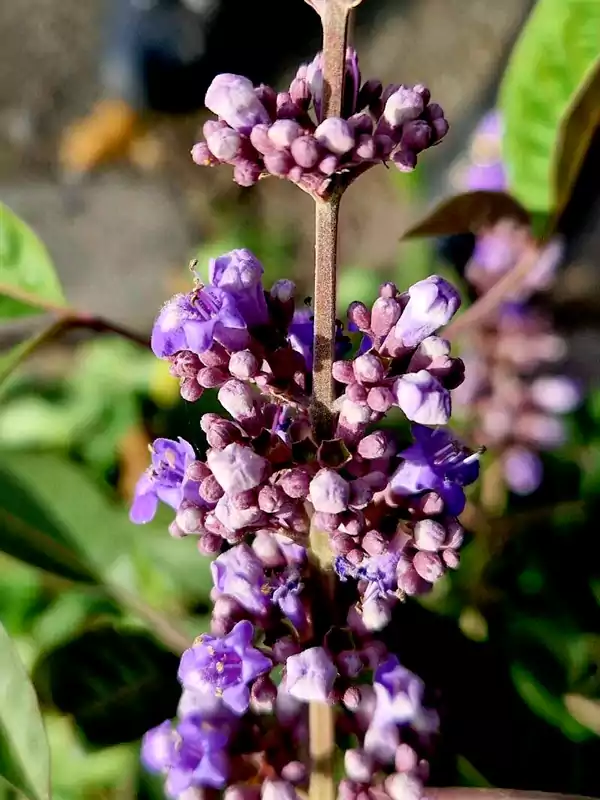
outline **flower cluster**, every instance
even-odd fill
[[[411,171],[415,168],[419,153],[442,140],[449,128],[442,109],[437,103],[430,103],[430,91],[424,86],[389,85],[385,89],[378,80],[362,81],[356,51],[347,49],[344,103],[341,117],[322,118],[323,79],[321,53],[310,63],[299,68],[288,90],[278,93],[269,86],[254,87],[249,80],[239,75],[221,74],[214,79],[206,94],[205,105],[219,118],[204,124],[204,139],[191,150],[194,161],[199,165],[231,164],[234,168],[234,181],[243,186],[252,186],[263,176],[273,175],[290,180],[317,197],[326,195],[335,177],[343,176],[345,186],[373,165],[390,161],[401,171]]]
[[[425,592],[449,569],[457,568],[463,530],[457,518],[465,504],[464,488],[478,476],[478,454],[462,446],[445,427],[451,411],[450,392],[464,380],[463,362],[451,356],[449,343],[436,334],[460,306],[457,292],[443,279],[434,275],[401,292],[385,283],[371,309],[357,301],[348,308],[348,331],[338,322],[339,356],[355,343],[352,357],[334,362],[338,409],[335,439],[315,441],[309,419],[313,324],[310,309],[294,310],[294,283],[280,280],[267,292],[262,285],[263,266],[248,250],[235,250],[210,262],[206,286],[198,278],[190,294],[174,296],[159,313],[151,336],[154,353],[169,362],[187,401],[196,401],[205,389],[214,388],[227,417],[207,412],[198,421],[209,445],[203,459],[186,440],[158,439],[153,443],[151,465],[138,483],[130,518],[139,523],[150,521],[160,500],[176,511],[170,531],[175,537],[196,536],[200,552],[216,556],[211,566],[214,603],[210,635],[202,635],[183,656],[179,673],[183,693],[176,726],[167,721],[146,735],[142,754],[147,768],[165,773],[167,794],[186,800],[202,787],[225,788],[229,798],[293,798],[308,781],[307,702],[335,703],[337,735],[353,734],[360,745],[345,754],[346,777],[339,786],[339,799],[358,797],[375,787],[384,798],[419,798],[427,770],[426,756],[437,716],[424,706],[424,687],[375,637],[391,618],[393,605],[405,596]],[[328,534],[337,578],[336,603],[325,616],[320,572],[307,550],[311,526]],[[413,443],[406,446],[375,425],[394,407],[412,423]]]
[[[573,380],[560,372],[558,368],[566,353],[566,343],[554,329],[551,316],[535,301],[539,295],[552,287],[563,252],[562,242],[557,238],[542,246],[538,245],[528,227],[510,219],[502,219],[479,233],[472,256],[465,269],[465,276],[478,295],[483,295],[524,258],[532,256],[532,267],[497,311],[482,323],[475,336],[472,331],[462,353],[466,366],[466,379],[453,396],[459,413],[464,415],[473,440],[493,450],[500,459],[505,483],[510,490],[525,495],[535,491],[541,483],[543,470],[539,452],[560,446],[566,438],[564,415],[574,409],[580,401],[580,390]],[[485,117],[476,133],[472,152],[473,162],[466,175],[468,189],[506,190],[506,180],[500,156],[501,119],[496,111]]]
[[[194,404],[206,390],[215,390],[226,416],[207,412],[198,421],[207,444],[201,453],[183,439],[154,441],[150,466],[138,483],[130,516],[135,523],[149,522],[161,501],[175,510],[169,533],[176,537],[194,536],[200,553],[212,556],[213,606],[209,633],[199,636],[182,657],[179,670],[182,694],[175,722],[166,721],[145,735],[142,757],[148,769],[164,775],[167,795],[178,800],[196,800],[223,790],[225,800],[300,800],[311,780],[313,764],[309,731],[309,704],[333,722],[335,743],[354,742],[343,756],[344,776],[337,788],[339,800],[420,800],[428,771],[428,754],[439,723],[422,683],[384,645],[378,633],[391,619],[394,605],[408,596],[429,591],[448,569],[457,568],[464,533],[458,518],[465,504],[464,487],[478,479],[479,455],[460,444],[446,427],[451,413],[451,392],[464,381],[464,367],[440,332],[459,308],[460,296],[445,279],[433,275],[403,291],[386,282],[371,308],[358,301],[350,304],[347,326],[336,322],[333,418],[328,440],[311,426],[314,319],[309,307],[296,308],[294,282],[280,279],[268,291],[263,285],[263,267],[251,252],[239,248],[210,261],[206,284],[197,273],[192,291],[174,296],[162,309],[152,330],[152,350],[179,380],[183,399]],[[207,91],[206,104],[219,118],[204,125],[205,139],[191,151],[197,164],[231,163],[237,183],[248,187],[267,174],[288,178],[322,203],[376,163],[392,162],[402,171],[413,170],[420,152],[442,140],[449,126],[424,86],[382,86],[379,81],[362,82],[355,51],[347,50],[342,116],[323,118],[323,58],[301,67],[287,92],[278,93],[233,74],[218,75]],[[401,441],[378,424],[391,412],[405,416],[411,441]]]

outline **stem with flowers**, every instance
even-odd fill
[[[217,75],[206,93],[206,105],[217,116],[203,125],[204,139],[193,146],[192,157],[199,166],[231,165],[236,183],[250,187],[269,174],[290,181],[316,200],[316,246],[314,309],[295,308],[295,284],[285,277],[265,291],[262,265],[250,251],[240,248],[209,261],[207,284],[198,274],[192,291],[169,299],[157,317],[151,337],[152,350],[180,380],[182,398],[193,404],[205,391],[216,390],[225,414],[203,414],[198,420],[209,446],[202,458],[186,440],[157,439],[152,446],[152,464],[138,482],[130,515],[136,524],[152,520],[160,500],[175,509],[170,534],[177,538],[193,536],[201,553],[215,557],[211,565],[214,604],[210,626],[182,656],[178,676],[183,688],[175,725],[169,719],[146,734],[141,754],[147,769],[164,774],[166,794],[179,800],[203,800],[213,790],[224,791],[224,800],[298,800],[308,792],[309,800],[420,800],[438,720],[428,703],[425,685],[389,651],[379,633],[392,621],[392,612],[406,597],[427,592],[447,571],[458,567],[463,531],[458,518],[465,505],[464,487],[478,478],[478,457],[443,428],[451,413],[450,391],[464,380],[463,362],[451,355],[449,342],[435,333],[452,319],[461,301],[455,289],[441,277],[433,275],[403,291],[385,282],[370,309],[358,299],[348,308],[346,331],[335,312],[338,213],[342,191],[369,169],[383,163],[411,172],[422,152],[443,139],[449,125],[425,86],[383,85],[377,80],[362,80],[356,51],[346,46],[348,17],[357,0],[308,0],[323,20],[324,52],[300,67],[288,91],[279,92],[235,74]],[[381,420],[396,406],[412,424],[413,443],[402,451]],[[343,761],[344,776],[337,782],[333,768]],[[341,742],[350,739],[356,744],[341,754]]]

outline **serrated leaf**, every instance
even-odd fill
[[[36,696],[26,671],[8,634],[0,622],[0,776],[30,800],[50,800],[50,758],[47,740]]]
[[[0,319],[10,319],[37,314],[41,312],[45,303],[61,306],[65,304],[64,296],[50,256],[45,247],[34,232],[6,206],[0,203]],[[33,299],[38,299],[42,308],[5,295],[2,289],[24,292]]]
[[[103,625],[86,632],[46,653],[35,665],[33,679],[43,704],[53,705],[61,712],[71,715],[88,742],[95,746],[106,747],[139,739],[145,731],[175,714],[181,691],[177,678],[179,659],[156,643],[150,636],[142,632],[122,630],[111,625]]]
[[[512,218],[527,224],[531,218],[525,208],[512,197],[502,192],[478,191],[456,195],[439,203],[421,220],[402,234],[401,241],[411,238],[432,236],[439,237],[468,233],[477,233],[483,226],[492,224],[503,218]]]
[[[597,83],[596,76],[600,59],[598,32],[600,28],[600,4],[595,0],[538,0],[523,30],[512,55],[502,83],[500,101],[504,124],[503,153],[511,193],[531,211],[550,213],[563,205],[583,160],[591,133],[590,126],[598,116]],[[585,94],[588,89],[593,93],[588,99]]]

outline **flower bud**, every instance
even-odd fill
[[[413,151],[418,153],[426,149],[430,145],[432,136],[432,130],[429,124],[424,120],[418,119],[407,123],[403,126],[401,144],[402,149]]]
[[[444,118],[433,119],[432,125],[433,131],[433,138],[435,142],[440,141],[447,133],[449,129],[449,125],[448,121]]]
[[[301,127],[296,121],[289,119],[280,119],[275,121],[268,131],[268,135],[270,140],[277,149],[283,149],[291,147],[292,143],[301,135],[302,131]]]
[[[347,312],[347,316],[350,322],[356,326],[360,331],[369,331],[371,326],[371,313],[364,303],[358,301],[354,301],[349,306]]]
[[[235,424],[227,420],[222,419],[216,415],[207,414],[202,417],[211,416],[217,418],[215,422],[205,431],[208,443],[210,447],[219,450],[223,450],[229,445],[240,440],[242,436],[241,432]]]
[[[257,505],[257,496],[254,489],[250,489],[230,495],[229,499],[232,506],[236,509],[244,511],[254,507]]]
[[[331,550],[334,554],[343,556],[350,552],[355,546],[355,542],[353,538],[346,533],[336,532],[331,536],[330,541]]]
[[[207,462],[215,477],[224,490],[232,495],[252,489],[259,485],[263,480],[269,466],[268,461],[254,452],[249,448],[233,442],[220,451],[212,450],[207,453]]]
[[[262,168],[255,162],[245,159],[239,159],[234,167],[233,176],[234,181],[239,185],[243,187],[250,187],[257,183],[262,173]]]
[[[288,175],[289,171],[294,167],[295,163],[290,153],[283,151],[275,151],[264,155],[264,163],[267,170],[270,174],[280,177],[284,177]]]
[[[281,777],[293,784],[303,783],[306,779],[307,775],[307,770],[306,765],[299,761],[291,761],[282,767],[281,772]]]
[[[454,287],[445,280],[439,276],[434,275],[416,283],[408,290],[409,300],[395,328],[395,336],[407,347],[415,347],[439,328],[448,323],[460,306],[460,296]]]
[[[377,146],[373,137],[367,134],[361,134],[358,138],[355,150],[355,156],[361,160],[370,161],[375,159],[377,154]]]
[[[442,548],[446,539],[447,531],[443,525],[433,520],[427,519],[416,522],[413,533],[415,544],[419,550],[431,552],[436,552]]]
[[[391,619],[391,609],[389,603],[385,600],[377,597],[367,600],[362,607],[362,620],[367,630],[372,631],[380,631],[388,625]]]
[[[377,336],[386,336],[392,329],[399,319],[401,314],[401,307],[398,301],[393,298],[385,297],[379,297],[373,305],[371,313],[371,330]]]
[[[228,380],[229,376],[225,370],[219,367],[205,367],[198,371],[197,381],[201,387],[208,389],[216,388],[221,386]]]
[[[442,558],[447,567],[454,570],[458,568],[460,564],[460,554],[455,550],[451,549],[447,549],[442,552]]]
[[[169,371],[171,375],[181,378],[191,377],[195,378],[202,365],[197,354],[187,351],[180,351],[169,359],[170,363]]]
[[[292,101],[301,108],[307,110],[311,99],[311,91],[306,80],[301,78],[296,77],[290,85],[290,89],[289,93]]]
[[[367,404],[372,410],[378,413],[386,413],[394,404],[394,396],[388,387],[374,387],[369,392],[367,398]]]
[[[206,137],[207,144],[212,154],[220,160],[225,162],[232,161],[239,153],[241,145],[241,137],[237,132],[231,128],[223,128],[213,132]]]
[[[401,172],[412,172],[415,168],[417,164],[417,155],[413,150],[403,149],[397,149],[392,155],[392,161],[396,167]]]
[[[423,787],[421,781],[416,778],[412,775],[405,773],[395,773],[386,778],[384,787],[391,800],[421,800],[423,793]]]
[[[393,386],[393,391],[397,404],[409,420],[425,425],[445,425],[450,418],[451,404],[449,392],[443,388],[439,382],[425,370],[421,370],[415,373],[406,374],[397,379]]]
[[[388,433],[384,431],[376,431],[367,436],[359,442],[357,450],[358,454],[364,458],[371,460],[394,454],[395,448],[393,441]]]
[[[205,142],[199,142],[194,145],[191,150],[191,155],[193,162],[200,166],[213,166],[219,162],[213,155]]]
[[[286,303],[294,298],[296,291],[296,285],[293,281],[286,279],[281,279],[276,281],[271,288],[270,293],[271,297],[281,303]]]
[[[274,780],[268,780],[268,779],[263,782],[260,796],[262,800],[299,800],[296,792],[292,784],[286,781]]]
[[[317,128],[314,135],[317,141],[332,153],[341,156],[353,149],[355,143],[354,136],[351,129],[346,120],[336,117],[330,117],[322,122]]]
[[[332,374],[334,379],[340,383],[349,384],[354,382],[355,378],[353,366],[353,362],[341,360],[339,361],[335,361],[332,366]]]
[[[369,393],[369,389],[358,382],[354,382],[347,386],[345,395],[352,403],[359,404],[365,404]],[[351,362],[347,362],[351,365]]]
[[[174,538],[184,538],[186,535],[182,529],[177,525],[176,521],[174,521],[169,524],[168,529],[170,535]]]
[[[405,124],[406,122],[417,119],[424,110],[425,104],[423,98],[417,91],[405,87],[401,87],[391,94],[385,103],[383,114],[383,118],[393,127],[397,127]]]
[[[373,120],[370,114],[366,112],[362,112],[353,115],[347,120],[350,127],[355,136],[359,137],[359,142],[361,137],[365,135],[370,136],[373,132]]]
[[[444,573],[444,566],[440,557],[436,553],[420,551],[414,555],[413,564],[415,570],[422,578],[430,583],[434,583],[441,578]]]
[[[197,382],[196,378],[187,377],[180,380],[180,393],[182,398],[188,402],[195,402],[203,395],[203,389]]]
[[[246,77],[225,73],[216,76],[208,88],[205,98],[205,104],[207,108],[227,122],[231,127],[245,135],[249,134],[254,125],[271,122],[268,113],[256,95],[253,85]]]
[[[222,537],[210,532],[205,532],[199,536],[197,547],[200,553],[207,556],[213,556],[220,552],[221,547],[223,543]]]
[[[253,713],[260,714],[272,713],[277,695],[277,688],[271,679],[268,675],[261,675],[252,683],[250,698],[250,708]]]
[[[254,551],[266,568],[273,568],[285,566],[286,560],[284,555],[274,535],[270,532],[261,532],[259,531],[254,538],[251,546]]]
[[[415,750],[409,745],[405,743],[400,744],[396,750],[395,759],[395,768],[397,772],[411,772],[416,768],[418,760]]]
[[[190,505],[184,503],[178,510],[175,520],[177,526],[185,535],[200,533],[204,531],[204,522],[205,512],[200,508],[196,506]]]
[[[277,513],[283,506],[286,501],[289,502],[283,489],[275,485],[262,486],[258,495],[258,504],[261,509],[267,513]]]
[[[255,355],[248,350],[235,351],[231,356],[229,364],[229,372],[235,377],[241,380],[247,380],[254,377],[258,373],[260,366],[259,362]]]
[[[276,640],[272,647],[272,652],[274,660],[278,663],[286,663],[287,659],[292,656],[297,654],[301,651],[301,647],[290,635]]]
[[[353,362],[353,370],[357,380],[363,383],[377,383],[383,380],[385,372],[383,365],[378,357],[371,353],[367,353],[356,358]]]
[[[320,470],[312,480],[310,484],[309,498],[316,511],[334,514],[342,512],[347,508],[350,492],[350,488],[348,482],[341,477],[338,473],[330,469],[325,468]]]
[[[315,512],[312,517],[312,525],[318,530],[331,533],[336,532],[340,524],[341,519],[339,514],[322,512]]]
[[[254,397],[249,387],[239,380],[231,379],[226,382],[221,388],[218,393],[218,399],[220,403],[231,415],[235,419],[241,421],[256,418],[256,411],[254,403]]]
[[[350,749],[345,752],[344,757],[344,765],[346,774],[350,779],[359,783],[370,783],[374,770],[373,758],[362,750],[358,749]]]
[[[250,142],[257,151],[263,155],[272,152],[276,148],[269,135],[270,124],[262,124],[254,126],[250,134]]]
[[[382,554],[387,551],[388,547],[387,541],[379,531],[371,530],[366,533],[362,541],[362,548],[371,556],[377,556]]]
[[[300,499],[304,498],[308,495],[310,484],[310,477],[306,471],[298,468],[293,468],[285,471],[278,481],[279,484],[288,497],[295,499]]]
[[[329,176],[335,173],[338,168],[339,164],[338,158],[334,155],[328,155],[320,161],[319,166],[319,170],[323,175]]]
[[[358,686],[350,686],[344,693],[342,700],[343,705],[350,711],[355,711],[359,707],[361,700],[361,694],[360,690]]]

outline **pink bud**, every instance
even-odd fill
[[[351,749],[346,751],[344,758],[344,763],[346,775],[352,780],[358,783],[369,784],[374,772],[374,766],[373,759],[366,753],[362,750],[356,749]]]
[[[442,552],[442,556],[443,560],[448,567],[453,570],[458,568],[460,564],[460,556],[458,552],[452,549],[447,549]]]
[[[392,154],[392,160],[397,169],[401,172],[412,172],[415,168],[417,164],[417,155],[414,151],[398,149]]]
[[[198,550],[204,555],[211,556],[217,554],[220,550],[223,543],[222,537],[210,532],[206,532],[201,534],[198,540]]]
[[[448,422],[451,411],[450,393],[426,370],[421,370],[415,373],[406,374],[397,379],[393,387],[396,402],[409,420],[425,425],[443,425]]]
[[[276,148],[281,149],[289,148],[292,144],[301,134],[302,130],[299,124],[293,120],[289,119],[279,119],[269,128],[268,135],[270,140]]]
[[[385,103],[383,114],[383,118],[393,127],[398,127],[409,121],[418,118],[423,111],[425,104],[422,96],[417,92],[412,89],[401,87],[391,94]]]
[[[334,174],[338,168],[339,164],[338,158],[334,155],[328,155],[320,161],[319,166],[319,171],[327,176]]]
[[[335,380],[341,383],[348,384],[354,382],[355,379],[354,374],[353,363],[350,361],[339,360],[341,361],[335,361],[332,366],[332,374]]]
[[[367,404],[372,410],[378,413],[386,413],[394,404],[394,396],[388,387],[374,387],[369,392],[367,398]]]
[[[380,598],[373,598],[366,601],[362,607],[362,620],[367,630],[372,631],[379,631],[386,627],[391,619],[391,608],[387,601]]]
[[[353,382],[347,386],[345,395],[351,402],[364,405],[366,403],[369,392],[369,390],[361,384],[357,382]]]
[[[218,163],[218,161],[209,150],[208,145],[204,142],[199,142],[192,147],[191,152],[192,161],[200,166],[212,166]]]
[[[377,556],[387,551],[388,547],[388,543],[379,531],[372,530],[366,533],[362,541],[362,548],[371,556]]]
[[[198,383],[195,377],[187,377],[180,380],[180,393],[182,398],[188,402],[195,402],[203,395],[203,388]]]
[[[258,497],[258,504],[261,509],[267,513],[277,513],[283,506],[287,499],[284,490],[278,486],[268,485],[261,488]]]
[[[325,468],[320,470],[312,480],[310,484],[309,498],[316,511],[335,514],[343,511],[347,508],[349,499],[350,489],[348,482],[341,477],[338,473],[330,469]]]
[[[254,402],[254,397],[249,387],[241,381],[237,380],[231,379],[222,386],[218,393],[218,399],[221,404],[231,415],[235,420],[245,420],[254,418],[256,414]]]
[[[298,165],[306,169],[312,169],[319,161],[321,154],[321,149],[318,143],[312,135],[306,135],[296,138],[291,145],[291,154]]]
[[[216,503],[224,493],[222,488],[212,473],[204,479],[201,484],[199,490],[200,497],[208,503]]]
[[[308,495],[310,483],[310,477],[306,471],[296,468],[285,471],[278,480],[279,485],[290,498],[299,499],[306,497]]]
[[[342,699],[342,702],[347,709],[351,711],[355,711],[359,707],[361,700],[361,694],[360,689],[356,686],[350,686],[345,692]]]
[[[330,539],[330,545],[333,553],[337,555],[345,555],[355,548],[355,542],[353,538],[347,534],[338,532],[333,534],[333,535]]]
[[[212,154],[220,160],[225,162],[232,161],[239,153],[241,145],[241,137],[236,131],[230,128],[224,128],[213,132],[206,137],[207,144]]]
[[[174,538],[184,538],[186,535],[177,524],[175,520],[169,524],[168,529],[170,535]]]
[[[358,478],[350,482],[350,505],[357,509],[365,508],[371,500],[373,496],[373,490],[368,481],[363,478]]]
[[[267,171],[273,175],[284,178],[295,165],[295,163],[290,153],[283,151],[275,151],[264,155],[264,163]]]
[[[169,371],[173,376],[183,378],[188,377],[195,378],[202,365],[198,356],[190,351],[180,351],[170,358],[170,364]]]
[[[229,376],[225,370],[219,367],[205,367],[198,371],[197,380],[201,387],[208,389],[216,388],[222,386],[227,380]]]
[[[317,128],[315,132],[315,137],[320,144],[327,148],[330,152],[341,156],[353,149],[355,143],[354,136],[346,120],[335,117],[330,117],[322,122]]]
[[[262,482],[269,467],[268,461],[254,452],[249,448],[236,443],[231,443],[221,451],[213,450],[207,454],[207,462],[215,477],[224,490],[231,494],[237,494],[257,486]]]
[[[413,561],[413,565],[415,570],[422,578],[430,583],[434,583],[441,578],[444,573],[444,566],[439,556],[435,553],[421,551],[415,554]]]
[[[270,126],[267,124],[261,124],[253,127],[253,128],[250,134],[250,140],[253,146],[259,153],[264,154],[271,152],[275,149],[275,146],[270,138],[268,134]]]
[[[385,372],[383,365],[377,356],[371,353],[367,353],[356,358],[353,363],[354,372],[356,379],[364,383],[377,383],[383,379]]]
[[[378,336],[386,336],[394,326],[400,317],[401,311],[401,307],[398,301],[393,298],[387,297],[379,297],[373,305],[371,313],[371,328],[374,334]]]
[[[244,511],[257,505],[257,496],[254,489],[250,489],[234,494],[230,495],[229,500],[232,506],[236,509]]]
[[[229,372],[235,377],[241,380],[247,380],[253,377],[258,373],[260,366],[258,359],[249,350],[235,351],[231,356],[229,364]]]
[[[360,331],[369,331],[371,323],[371,315],[369,309],[362,302],[354,301],[349,306],[347,312],[347,316],[350,322],[354,324]]]
[[[285,566],[286,560],[273,533],[259,531],[252,542],[252,548],[266,568],[273,568]]]
[[[426,519],[428,520],[422,520],[416,523],[414,529],[414,538],[416,546],[422,551],[437,552],[444,544],[447,533],[445,527],[437,521]]]
[[[336,531],[340,524],[340,515],[331,513],[321,512],[315,512],[312,517],[312,523],[316,530],[332,533]]]
[[[411,772],[417,767],[417,754],[410,745],[403,743],[399,745],[396,751],[395,758],[395,768],[397,772]]]
[[[271,679],[268,675],[260,675],[254,682],[251,687],[250,704],[251,711],[256,714],[261,714],[272,713],[277,695],[277,688]]]
[[[357,141],[357,145],[355,149],[355,154],[357,158],[367,161],[375,160],[377,153],[377,147],[374,138],[368,134],[360,134]]]

